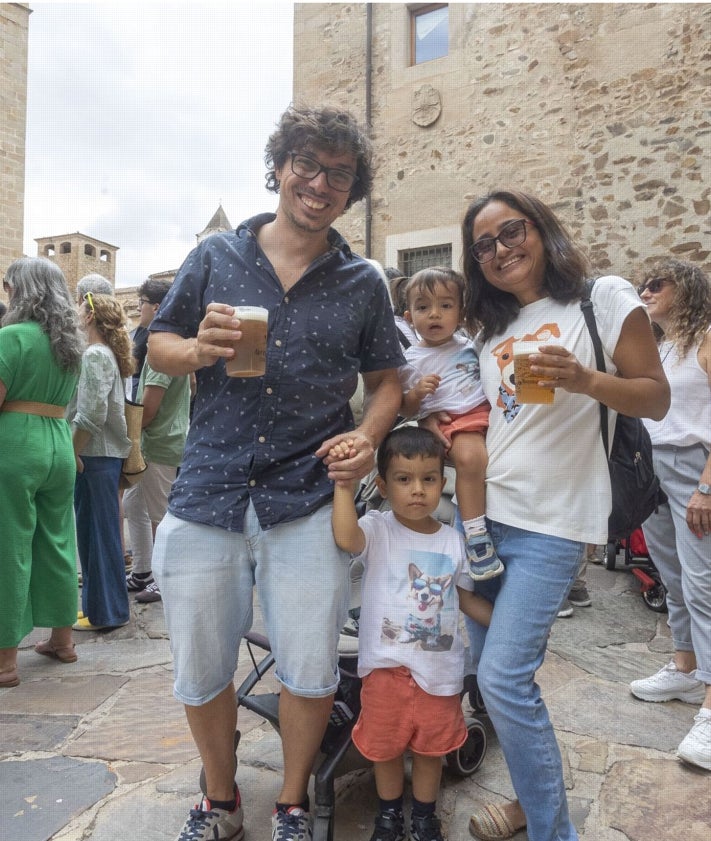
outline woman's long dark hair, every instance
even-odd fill
[[[463,268],[467,283],[467,293],[465,297],[465,325],[472,335],[481,330],[481,338],[485,340],[504,331],[518,315],[520,306],[514,295],[496,288],[486,281],[481,266],[471,254],[474,220],[488,204],[496,201],[504,203],[534,223],[543,244],[546,261],[543,288],[549,297],[559,301],[568,301],[582,298],[584,283],[589,273],[588,260],[580,248],[574,244],[570,236],[553,212],[542,201],[524,192],[513,190],[497,190],[473,201],[469,206],[462,222]]]

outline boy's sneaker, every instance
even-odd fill
[[[157,583],[152,580],[144,589],[135,596],[136,602],[143,603],[150,603],[158,601],[161,601],[162,597]]]
[[[567,618],[573,615],[574,610],[572,605],[568,599],[566,599],[561,606],[557,613],[557,618]]]
[[[212,807],[207,797],[203,797],[202,801],[191,810],[188,818],[176,841],[240,841],[244,838],[243,817],[243,811],[240,804],[232,812]]]
[[[663,702],[673,700],[679,700],[692,704],[700,704],[704,701],[706,690],[705,684],[698,680],[690,674],[679,671],[673,660],[655,674],[647,678],[630,682],[630,690],[633,695],[641,700],[653,702]]]
[[[469,575],[476,581],[483,581],[500,575],[504,570],[504,565],[498,557],[491,539],[487,532],[471,534],[466,537],[466,552],[470,567]]]
[[[126,575],[126,583],[128,591],[137,592],[142,591],[150,584],[154,581],[152,574],[140,577],[134,573],[131,572]]]
[[[679,758],[686,762],[711,771],[711,710],[702,708],[695,717],[693,727],[678,747],[677,754]]]
[[[578,585],[571,588],[568,598],[569,603],[575,606],[582,607],[586,607],[591,606],[592,602],[588,591],[585,585]]]
[[[410,837],[411,841],[443,841],[443,837],[441,833],[441,823],[439,818],[434,814],[419,817],[413,816],[411,820]]]
[[[404,818],[402,812],[396,812],[389,810],[383,810],[375,817],[375,829],[369,841],[405,841],[406,835],[404,825]]]
[[[298,806],[291,806],[287,808],[276,808],[272,815],[272,841],[311,841],[312,837],[310,814]]]

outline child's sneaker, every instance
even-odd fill
[[[389,810],[379,812],[375,819],[375,829],[369,841],[405,841],[406,835],[404,825],[404,818],[402,812],[396,812]]]
[[[434,814],[419,817],[413,816],[411,820],[410,837],[411,841],[444,841],[441,831],[441,823],[439,818]]]
[[[497,555],[491,538],[487,532],[481,532],[466,536],[466,552],[470,567],[469,575],[476,581],[483,581],[500,575],[504,570],[504,566]]]
[[[240,841],[244,838],[243,817],[242,805],[238,805],[231,813],[223,809],[213,808],[208,798],[204,796],[201,802],[192,809],[176,841]]]
[[[310,816],[305,810],[298,806],[291,806],[287,808],[280,807],[274,810],[272,817],[272,841],[311,841],[312,835]]]

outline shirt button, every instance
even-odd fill
[[[266,439],[264,436],[259,436],[258,441],[261,443],[265,443]]]
[[[286,296],[284,298],[284,303],[286,303],[288,304],[290,299],[288,298],[290,297]]]
[[[249,482],[250,487],[254,487],[256,484],[256,480],[252,479]]]
[[[278,347],[280,347],[282,346],[282,342],[280,339],[276,339],[275,341],[275,345]]]
[[[271,387],[267,387],[266,389],[266,393],[270,395],[273,394],[273,390]]]

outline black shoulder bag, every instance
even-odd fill
[[[602,439],[608,459],[612,493],[612,508],[608,525],[608,540],[617,540],[626,538],[646,520],[667,498],[661,489],[658,478],[654,473],[652,461],[652,446],[649,434],[640,419],[618,414],[611,449],[609,448],[607,407],[599,402]],[[586,281],[585,295],[580,304],[594,347],[597,369],[602,372],[606,372],[602,347],[597,328],[590,296],[595,280]]]

